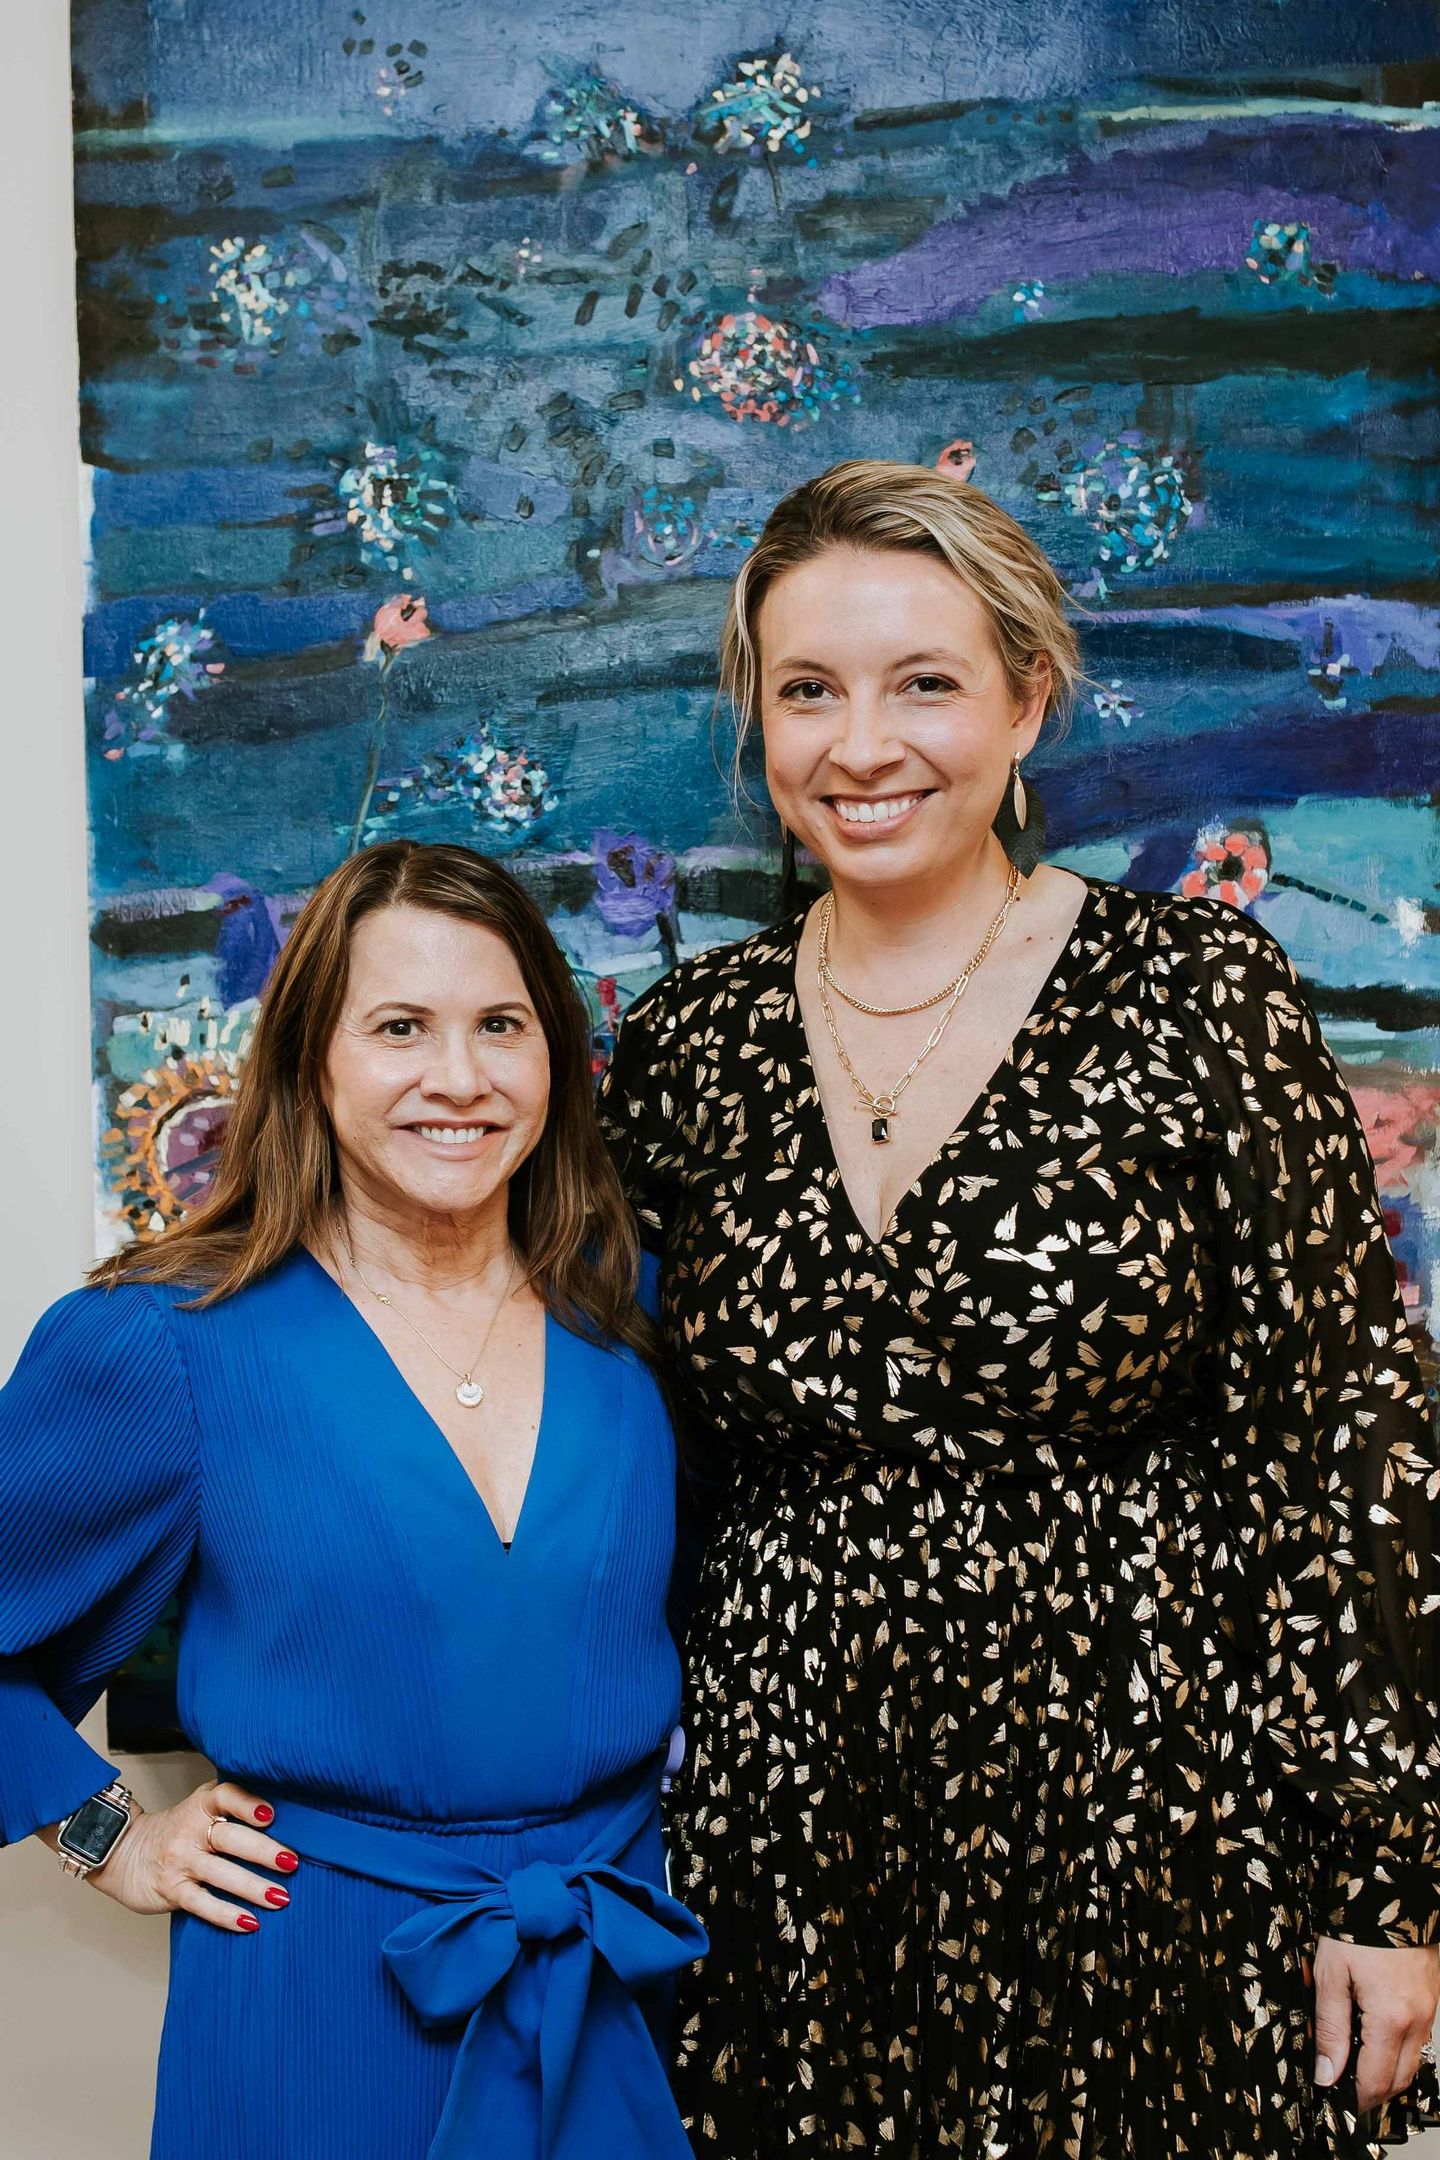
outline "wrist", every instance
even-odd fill
[[[98,1874],[107,1864],[140,1813],[128,1789],[116,1780],[83,1804],[56,1826],[55,1849],[63,1871],[77,1877],[86,1878]]]

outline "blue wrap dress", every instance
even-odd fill
[[[663,2074],[670,1983],[705,1947],[701,1928],[666,1893],[658,1811],[659,1773],[679,1706],[679,1664],[664,1612],[674,1550],[674,1442],[655,1381],[628,1349],[594,1345],[547,1317],[544,1402],[531,1479],[509,1552],[462,1465],[377,1338],[317,1261],[298,1251],[258,1283],[208,1310],[186,1310],[184,1294],[138,1285],[74,1293],[43,1316],[0,1398],[0,1839],[9,1843],[73,1810],[115,1774],[72,1727],[178,1591],[180,1719],[197,1750],[277,1809],[273,1834],[301,1854],[289,1905],[243,1936],[176,1914],[151,2160],[680,2160],[689,2151]]]

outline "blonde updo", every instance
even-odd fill
[[[1079,645],[1066,613],[1066,590],[1044,554],[1018,524],[983,492],[936,469],[893,461],[851,460],[832,467],[781,499],[733,583],[721,640],[720,687],[732,710],[736,729],[736,774],[747,737],[759,721],[759,653],[756,627],[761,603],[778,576],[833,547],[928,555],[943,562],[978,597],[989,619],[1010,694],[1019,703],[1044,680],[1048,686],[1046,716],[1067,717],[1080,671]]]

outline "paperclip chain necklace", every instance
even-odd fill
[[[389,1295],[377,1289],[366,1277],[352,1251],[350,1255],[351,1266],[361,1283],[380,1304],[395,1313],[457,1380],[455,1395],[458,1402],[466,1408],[477,1408],[485,1399],[486,1390],[481,1382],[474,1378],[474,1372],[485,1354],[498,1319],[512,1293],[516,1270],[515,1256],[512,1252],[504,1290],[487,1327],[483,1341],[467,1367],[462,1370],[449,1362],[415,1321],[411,1319]]]
[[[1019,883],[1019,868],[1011,864],[1003,903],[990,925],[981,944],[948,991],[948,1003],[918,1054],[895,1083],[878,1093],[870,1089],[856,1071],[840,1037],[828,991],[831,980],[828,959],[828,942],[833,910],[833,894],[827,894],[821,905],[818,940],[817,983],[823,1018],[837,1054],[862,1106],[871,1116],[871,1139],[876,1145],[889,1143],[891,1120],[896,1116],[900,1099],[927,1058],[936,1050],[969,984],[1004,929]],[[939,1000],[932,998],[917,1006],[891,1009],[867,1007],[852,998],[846,1001],[877,1017],[897,1016],[901,1012],[923,1011]]]

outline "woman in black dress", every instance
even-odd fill
[[[715,1505],[690,1642],[691,1753],[675,1787],[679,1874],[713,1944],[684,1997],[679,2089],[696,2153],[1110,2160],[1355,2160],[1428,2109],[1433,2073],[1416,2081],[1437,1990],[1436,1463],[1362,1132],[1292,970],[1268,934],[1225,904],[1137,894],[1046,868],[1019,882],[992,824],[1024,821],[1021,762],[1076,672],[1059,582],[1023,532],[975,490],[915,467],[839,466],[781,503],[735,587],[722,666],[742,726],[763,726],[769,788],[784,825],[830,872],[832,896],[771,930],[677,968],[627,1016],[605,1094],[609,1134],[659,1266],[663,1318],[694,1464]]]

